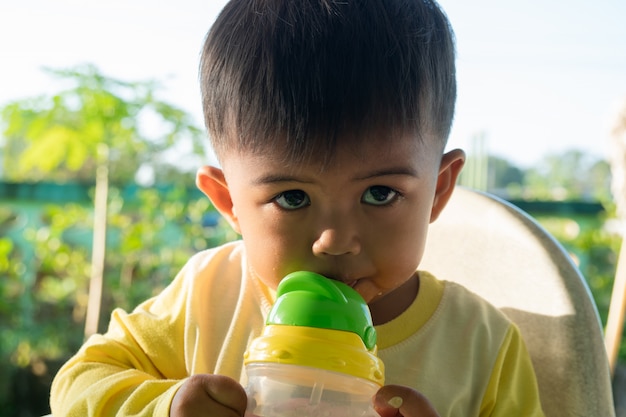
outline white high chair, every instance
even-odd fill
[[[431,225],[425,256],[419,268],[433,272],[438,278],[458,282],[497,306],[519,326],[530,353],[537,375],[543,408],[547,417],[594,417],[608,417],[615,416],[609,366],[597,310],[585,281],[568,254],[547,232],[525,213],[510,204],[490,195],[459,187],[455,190],[449,203],[439,218]]]

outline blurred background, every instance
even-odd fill
[[[49,384],[59,365],[80,346],[87,334],[104,330],[113,307],[132,309],[137,303],[161,290],[193,252],[236,238],[194,186],[193,176],[198,165],[215,162],[207,146],[202,121],[197,73],[199,53],[205,34],[226,1],[181,0],[176,2],[137,0],[27,0],[0,3],[0,242],[0,416],[28,416],[46,413]],[[469,160],[460,183],[496,194],[529,212],[566,247],[585,275],[604,323],[607,315],[621,240],[624,169],[626,133],[626,2],[615,0],[596,2],[578,0],[517,2],[441,0],[456,32],[458,57],[458,106],[449,146],[465,148]],[[621,343],[620,362],[626,363],[626,343]]]

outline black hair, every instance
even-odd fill
[[[451,127],[456,96],[454,36],[447,18],[437,3],[431,0],[231,0],[225,7],[208,33],[202,53],[200,75],[205,122],[218,157],[226,151],[237,150],[257,152],[278,151],[285,157],[302,160],[332,153],[338,141],[352,140],[357,147],[359,138],[371,132],[414,132],[419,138],[426,132],[438,138],[444,146]]]

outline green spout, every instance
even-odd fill
[[[369,351],[376,345],[376,332],[372,323],[371,315],[368,306],[359,293],[347,285],[312,272],[298,271],[287,275],[280,283],[277,289],[277,299],[268,316],[266,324],[277,325],[303,326],[352,332],[358,335]]]

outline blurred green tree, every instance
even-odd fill
[[[193,119],[186,111],[157,98],[157,92],[162,87],[157,81],[128,82],[105,76],[94,66],[87,65],[76,68],[58,70],[48,69],[44,70],[70,87],[54,95],[41,96],[14,101],[5,105],[1,114],[4,127],[3,165],[5,178],[10,181],[24,182],[44,180],[60,182],[68,181],[95,182],[97,166],[106,165],[109,169],[109,180],[115,184],[124,184],[133,180],[140,168],[153,170],[157,176],[162,169],[168,168],[167,157],[175,147],[178,162],[184,158],[197,158],[205,152],[202,129],[198,128]],[[178,166],[177,171],[186,168]]]
[[[37,214],[26,221],[22,204],[0,202],[0,329],[0,415],[24,415],[24,407],[36,406],[27,386],[19,398],[12,392],[10,384],[16,373],[28,373],[50,381],[58,366],[79,348],[84,339],[83,327],[88,299],[87,282],[89,275],[89,243],[91,239],[93,210],[89,205],[74,203],[48,204],[37,208]],[[196,252],[236,238],[235,234],[211,206],[208,199],[200,198],[187,187],[178,185],[167,187],[137,187],[131,197],[117,187],[111,187],[108,201],[107,256],[105,260],[101,318],[98,324],[99,331],[104,331],[113,308],[120,307],[130,311],[140,302],[158,293],[168,285],[185,262]],[[47,406],[47,395],[37,400]],[[47,413],[46,409],[40,408],[34,415]],[[23,239],[14,239],[16,229]]]
[[[590,155],[580,150],[573,149],[560,154],[552,154],[545,157],[537,164],[525,172],[524,179],[524,198],[530,199],[549,200],[594,200],[609,203],[612,199],[610,188],[611,173],[609,162]]]
[[[6,127],[4,131],[5,145],[4,164],[8,179],[30,181],[42,179],[65,180],[72,178],[95,181],[94,212],[94,231],[92,248],[89,299],[85,329],[85,336],[96,333],[99,319],[105,257],[108,189],[109,181],[122,182],[134,177],[140,167],[154,167],[162,155],[186,138],[191,145],[190,149],[197,154],[202,153],[201,130],[196,127],[186,112],[155,97],[157,82],[127,82],[104,76],[93,65],[63,70],[49,70],[52,74],[70,83],[70,88],[55,95],[17,101],[9,104],[1,112]]]
[[[524,179],[524,171],[503,158],[491,155],[488,158],[488,190],[493,193],[498,193],[507,192],[513,187],[520,189]]]
[[[92,320],[91,331],[103,330],[111,310],[116,307],[130,309],[167,285],[182,265],[194,252],[235,238],[234,234],[219,218],[207,199],[191,195],[188,186],[194,180],[188,171],[195,168],[205,153],[203,134],[187,113],[157,98],[158,82],[130,83],[103,76],[93,65],[66,70],[49,70],[53,76],[60,77],[68,88],[55,95],[30,98],[9,103],[0,109],[3,133],[1,145],[5,180],[13,182],[67,181],[98,185],[93,196],[101,204],[96,208],[80,203],[50,204],[36,207],[9,201],[0,201],[0,367],[0,415],[22,415],[25,407],[36,407],[28,388],[19,396],[10,384],[16,372],[27,370],[30,374],[50,380],[60,362],[76,351],[84,339],[83,326],[89,304],[88,279],[93,280],[93,249],[98,244],[101,251],[99,273],[106,292],[98,291],[98,305],[102,304],[102,320]],[[167,182],[171,186],[154,188],[136,187],[131,199],[121,190],[137,177],[137,172],[152,171],[154,182]],[[186,167],[167,163],[174,147],[178,161],[190,161]]]

